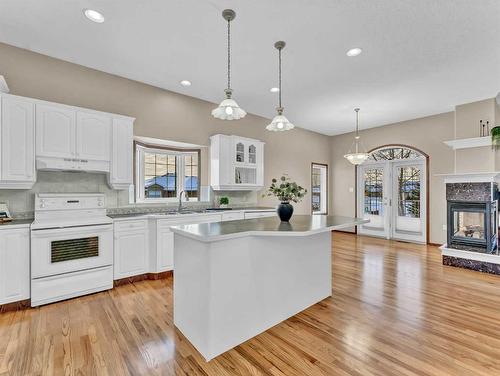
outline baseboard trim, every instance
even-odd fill
[[[134,283],[146,280],[154,280],[165,279],[170,277],[173,276],[173,271],[164,271],[166,272],[154,273],[147,273],[129,277],[120,279],[114,281],[114,287],[116,287],[132,283]]]
[[[6,304],[0,305],[0,313],[22,310],[29,308],[30,308],[31,304],[30,298],[25,300],[23,300]]]

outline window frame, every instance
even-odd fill
[[[311,198],[311,215],[328,215],[329,209],[329,194],[328,190],[329,184],[329,168],[328,164],[312,162],[311,165],[310,177],[311,179],[311,188],[310,192]],[[313,211],[313,171],[316,166],[325,169],[325,181],[324,198],[325,206],[324,211]],[[322,196],[320,191],[320,201]]]
[[[175,155],[176,157],[190,155],[197,155],[198,165],[198,183],[197,196],[196,198],[190,197],[189,201],[201,201],[201,149],[185,149],[169,147],[165,147],[154,145],[150,145],[134,141],[134,162],[135,199],[135,203],[162,203],[177,202],[179,198],[179,194],[184,190],[185,178],[185,158],[176,158],[176,171],[182,173],[182,178],[176,177],[176,197],[171,197],[149,198],[145,197],[144,186],[145,169],[144,162],[144,157],[145,153],[150,153],[168,155]]]

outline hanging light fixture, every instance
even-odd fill
[[[277,41],[274,45],[278,52],[279,62],[279,66],[278,77],[279,75],[278,84],[278,95],[279,101],[278,106],[276,109],[278,114],[274,117],[272,121],[266,128],[269,131],[277,131],[275,132],[283,131],[287,131],[293,129],[294,125],[283,115],[282,98],[282,80],[281,76],[282,72],[282,64],[281,53],[286,44],[284,41]]]
[[[226,99],[223,100],[217,108],[212,111],[212,115],[216,118],[224,120],[237,120],[245,117],[246,113],[243,109],[240,108],[236,101],[231,98],[232,94],[231,83],[231,51],[230,28],[231,21],[236,17],[236,13],[231,9],[225,9],[222,13],[223,18],[227,21],[227,87],[225,90]]]
[[[361,153],[359,150],[360,139],[359,132],[359,108],[355,108],[354,110],[356,113],[356,128],[355,139],[348,154],[344,155],[347,160],[354,165],[359,165],[366,161],[369,157],[368,153],[363,148]],[[354,152],[350,152],[354,149]]]

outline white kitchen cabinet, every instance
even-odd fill
[[[151,248],[150,259],[150,273],[158,273],[166,271],[173,270],[174,266],[174,235],[170,228],[172,226],[187,224],[218,222],[221,222],[221,214],[217,214],[187,215],[188,216],[178,215],[173,218],[163,219],[152,219],[150,226],[150,244]]]
[[[271,211],[246,211],[244,215],[244,219],[250,219],[268,217],[272,217],[277,215],[275,210]]]
[[[40,103],[36,105],[36,157],[76,158],[76,111],[65,106]]]
[[[258,140],[236,136],[231,136],[218,134],[210,137],[210,145],[211,185],[214,190],[259,190],[263,187],[264,167],[264,143]]]
[[[76,158],[101,161],[110,161],[111,139],[111,117],[105,115],[89,112],[77,111],[76,136]]]
[[[110,170],[108,184],[114,189],[128,189],[131,184],[133,184],[133,119],[129,118],[113,118],[112,129],[111,158]]]
[[[147,219],[140,220],[117,222],[114,227],[114,279],[116,280],[146,273],[148,272],[149,252],[149,246]]]
[[[30,248],[29,227],[24,228],[10,229],[7,226],[0,230],[0,305],[13,302],[30,299]]]
[[[227,211],[222,213],[222,221],[240,220],[244,219],[244,212],[242,211]]]
[[[30,189],[34,184],[36,180],[35,167],[35,137],[34,104],[31,100],[21,97],[6,94],[2,94],[0,98],[1,99],[0,134],[0,188],[13,189]]]

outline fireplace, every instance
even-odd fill
[[[448,247],[456,249],[470,251],[486,253],[497,253],[498,243],[498,221],[497,198],[498,187],[496,183],[446,183],[447,207],[447,239]]]
[[[490,253],[496,252],[497,247],[497,216],[497,207],[496,201],[490,202],[470,202],[454,201],[448,200],[448,247]]]

